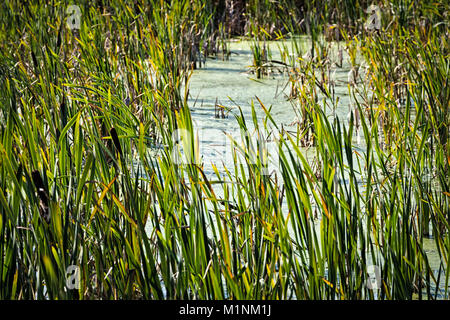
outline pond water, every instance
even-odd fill
[[[288,100],[290,89],[287,73],[273,72],[261,79],[257,79],[250,67],[253,63],[251,47],[253,42],[244,40],[229,41],[228,48],[231,53],[228,60],[218,59],[206,59],[206,65],[199,69],[195,70],[190,80],[188,102],[199,140],[206,174],[213,174],[210,163],[215,163],[219,170],[223,162],[228,168],[232,167],[232,159],[229,150],[230,141],[226,138],[225,131],[235,137],[239,137],[239,126],[233,115],[239,114],[239,105],[245,118],[251,135],[253,127],[252,122],[251,107],[254,103],[257,116],[260,120],[266,115],[258,102],[258,98],[267,109],[271,108],[271,114],[276,121],[278,126],[294,132],[297,128],[294,122],[298,120],[294,105],[295,101]],[[348,88],[348,79],[351,68],[349,58],[343,49],[344,43],[334,43],[330,48],[332,64],[330,75],[335,84],[335,94],[338,99],[337,107],[334,114],[329,106],[325,111],[329,117],[337,116],[342,121],[348,121],[352,107]],[[270,54],[269,60],[281,61],[280,48],[288,48],[289,53],[293,53],[292,41],[271,41],[266,43]],[[300,37],[295,40],[305,54],[309,53],[310,41],[305,37]],[[334,63],[338,60],[337,53],[340,48],[344,52],[341,66],[337,67]],[[225,111],[216,116],[216,104],[226,107]],[[314,156],[316,152],[310,152],[304,149],[307,158]],[[360,139],[355,135],[356,140],[360,143]],[[319,94],[319,100],[325,97]]]

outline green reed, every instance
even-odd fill
[[[232,166],[207,177],[204,171],[198,140],[187,103],[190,77],[199,53],[215,31],[209,23],[217,13],[200,1],[154,1],[129,6],[118,1],[92,5],[83,2],[80,30],[66,28],[66,3],[8,2],[2,4],[0,46],[0,298],[7,299],[379,299],[448,298],[450,241],[449,234],[449,191],[448,95],[448,43],[444,24],[408,26],[409,12],[396,15],[391,29],[375,34],[362,34],[355,43],[368,67],[368,86],[351,88],[352,98],[361,115],[360,125],[352,115],[349,122],[328,114],[338,103],[332,96],[328,77],[327,45],[320,42],[323,27],[314,28],[312,54],[290,71],[300,74],[290,79],[305,125],[292,134],[279,125],[262,101],[252,108],[251,120],[240,111],[235,118],[241,130],[240,138],[231,138]],[[424,239],[432,235],[440,259],[438,276],[434,273],[424,247]],[[277,160],[279,171],[267,172],[267,135],[278,143],[271,156]],[[66,284],[68,266],[80,266],[80,287],[74,289]],[[368,287],[370,265],[380,269],[380,287]],[[315,144],[308,152],[300,141],[308,129]],[[408,10],[423,10],[433,22],[440,19],[431,8],[407,6]],[[362,147],[353,141],[358,126],[363,134]],[[274,8],[266,14],[277,18],[283,10]],[[318,90],[328,99],[318,103]],[[346,1],[346,16],[353,15]],[[262,20],[264,10],[254,11]],[[314,162],[305,155],[314,152]]]

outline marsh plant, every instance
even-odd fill
[[[380,1],[381,29],[365,30],[367,1],[315,1],[310,4],[298,2],[249,1],[246,7],[240,1],[166,1],[155,0],[127,3],[120,1],[77,1],[78,10],[67,10],[73,2],[10,1],[0,4],[0,299],[449,299],[450,219],[450,188],[448,3],[410,0]],[[249,117],[239,108],[226,121],[236,121],[240,135],[230,136],[226,155],[232,160],[221,170],[213,163],[213,174],[206,175],[200,145],[188,106],[189,82],[196,63],[210,54],[211,43],[233,35],[228,24],[256,25],[269,35],[310,34],[309,56],[299,50],[288,62],[293,99],[301,124],[294,130],[286,130],[263,102],[256,98]],[[328,23],[335,24],[354,66],[365,63],[364,80],[350,87],[351,102],[359,114],[341,120],[334,111],[341,104],[334,96],[328,43],[325,38]],[[425,243],[431,239],[437,253],[437,266],[430,261]],[[240,15],[227,18],[221,8],[230,8],[232,2]],[[361,128],[361,144],[354,144],[354,131]],[[275,170],[267,170],[268,157],[275,160]],[[271,149],[265,143],[276,142]],[[314,160],[305,154],[312,151]]]

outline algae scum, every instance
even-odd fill
[[[251,49],[252,41],[236,39],[229,42],[227,46],[229,53],[226,57],[220,56],[214,59],[208,58],[204,67],[194,71],[189,83],[189,105],[195,126],[200,133],[200,142],[206,154],[202,154],[205,165],[213,161],[217,166],[224,158],[226,147],[230,145],[224,132],[238,137],[240,128],[234,116],[239,114],[239,107],[247,121],[251,122],[252,115],[251,106],[255,106],[259,121],[263,119],[265,115],[259,104],[258,99],[267,107],[279,126],[284,126],[288,130],[295,131],[299,116],[297,102],[289,98],[290,90],[288,72],[283,65],[277,64],[270,65],[268,76],[258,80],[252,69],[253,58]],[[333,80],[337,83],[336,94],[340,100],[339,106],[336,110],[336,116],[348,121],[350,106],[348,87],[348,77],[351,67],[347,57],[340,69],[336,67],[333,71]],[[271,60],[280,61],[280,47],[285,46],[292,50],[292,41],[267,41],[268,51],[273,51]],[[312,43],[308,37],[301,37],[295,41],[300,42],[306,52]],[[327,113],[333,113],[330,108]],[[338,47],[334,42],[333,47]],[[293,57],[294,53],[289,52]]]

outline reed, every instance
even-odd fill
[[[67,2],[7,1],[1,5],[0,68],[0,299],[448,299],[450,238],[449,228],[450,186],[448,19],[439,13],[449,11],[445,1],[433,9],[429,2],[395,1],[382,19],[390,23],[378,32],[364,32],[354,15],[363,19],[366,1],[345,2],[333,16],[336,1],[315,1],[310,8],[289,0],[285,8],[272,1],[250,1],[245,10],[255,27],[254,50],[259,57],[261,29],[269,36],[308,31],[304,23],[294,24],[308,15],[312,48],[297,48],[291,61],[284,48],[292,94],[301,122],[292,133],[276,121],[270,110],[259,98],[247,119],[240,108],[234,118],[241,131],[240,137],[230,137],[232,165],[207,177],[188,103],[191,72],[208,53],[209,44],[216,40],[223,12],[202,1],[151,1],[130,5],[115,0],[80,3],[81,16],[79,29],[67,28]],[[360,116],[341,120],[333,112],[340,102],[334,98],[329,46],[324,40],[325,20],[332,17],[345,41],[354,66],[364,62],[368,70],[359,83],[349,87],[352,101]],[[439,256],[439,269],[436,274],[427,255],[425,241],[431,236]],[[71,265],[79,267],[79,287],[67,282]],[[377,286],[369,285],[372,266],[379,273]],[[277,162],[277,171],[267,171],[269,161]],[[269,154],[267,136],[277,143]],[[362,131],[361,143],[354,142],[357,129]],[[222,41],[230,36],[222,25]],[[306,155],[313,152],[315,161]]]

